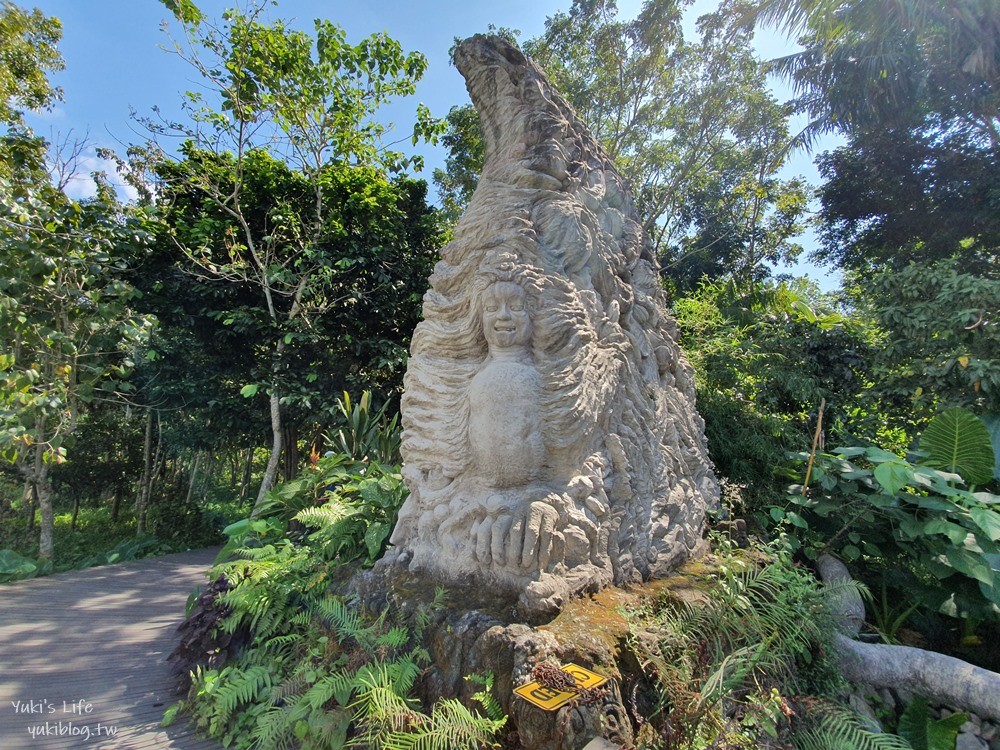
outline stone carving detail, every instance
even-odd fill
[[[674,321],[666,315],[657,264],[622,180],[588,131],[537,68],[513,47],[496,38],[473,37],[457,48],[456,59],[481,118],[486,141],[486,161],[480,183],[433,275],[424,302],[424,318],[414,333],[402,404],[404,476],[411,491],[393,534],[391,561],[447,578],[476,582],[519,595],[528,612],[552,611],[571,593],[662,575],[699,551],[706,509],[718,501],[718,488],[707,457],[702,422],[696,413],[690,367],[678,349]]]

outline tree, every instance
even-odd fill
[[[786,143],[787,130],[780,124],[780,108],[774,105],[754,110],[762,122],[775,117],[771,125],[763,124],[745,129],[740,147],[715,154],[704,171],[689,181],[686,203],[676,209],[687,230],[665,261],[664,273],[677,294],[693,293],[704,279],[728,278],[750,295],[768,277],[774,264],[793,261],[802,250],[794,240],[803,230],[802,218],[807,206],[807,186],[801,179],[781,180],[774,172],[775,159],[783,159],[781,152]]]
[[[336,399],[345,391],[375,390],[389,398],[400,389],[408,339],[419,318],[420,300],[440,242],[436,218],[426,204],[424,183],[404,178],[390,179],[378,169],[330,165],[323,175],[327,227],[309,251],[318,267],[300,299],[308,315],[301,314],[282,323],[283,347],[275,372],[271,323],[255,282],[230,279],[223,284],[204,265],[228,262],[225,249],[239,231],[230,217],[184,180],[175,179],[176,172],[216,171],[218,180],[232,178],[233,158],[185,148],[185,164],[161,164],[162,184],[158,197],[163,224],[152,256],[135,272],[136,285],[144,291],[143,305],[157,316],[159,328],[153,342],[155,358],[142,363],[138,373],[145,400],[196,418],[186,432],[190,448],[207,449],[224,433],[226,442],[246,443],[264,427],[252,403],[274,378],[281,390],[285,456],[294,453],[294,437],[309,430],[312,436],[337,419]],[[242,205],[254,235],[266,235],[276,212],[311,211],[308,180],[264,151],[250,153],[243,166]],[[199,266],[194,266],[178,245],[206,249]],[[278,295],[275,304],[281,315],[291,311],[289,300]],[[255,399],[240,397],[241,390]]]
[[[1000,44],[1000,5],[972,0],[895,2],[891,0],[760,0],[749,17],[799,34],[804,50],[774,63],[797,86],[797,108],[813,117],[805,136],[835,129],[848,137],[848,145],[820,157],[823,249],[816,256],[849,270],[867,305],[885,329],[888,344],[878,361],[878,391],[886,398],[911,402],[903,419],[916,423],[927,418],[927,406],[962,404],[992,412],[999,408],[995,393],[998,374],[992,330],[1000,256]]]
[[[817,257],[863,273],[880,268],[904,268],[908,263],[962,256],[971,269],[987,270],[996,264],[1000,232],[996,187],[1000,148],[1000,9],[995,3],[961,0],[942,4],[929,0],[901,3],[890,0],[759,0],[746,18],[758,23],[772,23],[799,35],[803,51],[773,62],[774,67],[792,81],[798,95],[795,107],[812,118],[801,140],[808,145],[821,132],[838,131],[850,138],[847,146],[821,157],[824,246]]]
[[[330,285],[329,247],[352,240],[348,230],[330,210],[330,198],[347,169],[398,170],[416,162],[382,146],[388,128],[373,117],[380,107],[394,96],[411,95],[427,64],[420,53],[405,54],[399,44],[384,34],[375,34],[352,46],[342,29],[327,21],[316,21],[314,38],[279,21],[264,23],[260,5],[243,11],[227,11],[219,25],[207,21],[190,2],[167,2],[183,25],[186,45],[175,48],[209,86],[209,95],[189,91],[186,101],[191,125],[163,126],[147,121],[156,131],[180,133],[190,141],[179,161],[153,143],[143,152],[164,196],[172,198],[195,191],[205,207],[205,223],[192,232],[182,227],[171,235],[203,280],[229,281],[257,296],[255,331],[267,374],[257,382],[246,383],[241,392],[251,398],[262,386],[268,395],[272,438],[270,456],[258,497],[259,503],[275,481],[284,442],[284,410],[289,394],[284,376],[293,344],[334,308],[347,302]],[[253,215],[250,177],[272,170],[276,180],[296,180],[302,201],[289,202],[282,197]],[[426,109],[420,106],[413,138],[430,137],[436,132]],[[375,199],[363,193],[351,198],[363,207]],[[356,260],[341,257],[342,267],[350,267]]]
[[[0,180],[0,291],[0,450],[6,459],[19,464],[34,493],[41,511],[40,558],[53,559],[53,510],[49,466],[64,460],[83,405],[100,398],[112,397],[131,365],[133,352],[147,336],[150,322],[131,309],[132,289],[122,278],[121,245],[142,243],[145,239],[132,219],[122,213],[109,188],[102,189],[96,199],[84,204],[75,203],[46,183],[14,184]]]
[[[913,262],[928,263],[961,256],[965,272],[993,276],[1000,265],[1000,153],[952,138],[922,134],[911,131],[884,130],[853,137],[848,145],[818,157],[818,167],[825,181],[820,190],[822,246],[816,255],[819,259],[866,274],[876,269],[901,270]]]
[[[64,62],[57,48],[61,35],[61,25],[58,19],[48,18],[36,9],[29,12],[5,0],[0,6],[0,136],[0,178],[14,183],[24,179],[36,179],[45,171],[44,162],[45,147],[23,123],[23,109],[37,110],[49,108],[61,97],[61,91],[49,83],[48,74],[62,70]]]
[[[558,13],[547,20],[544,35],[523,44],[524,52],[543,68],[554,85],[589,126],[629,184],[667,276],[681,289],[695,286],[703,273],[735,272],[735,277],[749,283],[761,276],[764,260],[792,259],[800,249],[790,239],[806,206],[802,183],[777,179],[788,148],[787,109],[778,105],[767,91],[764,73],[753,56],[748,33],[730,29],[728,16],[722,13],[702,18],[698,43],[686,43],[681,32],[681,3],[676,0],[647,0],[635,20],[619,20],[614,0],[576,0],[568,13]],[[451,111],[445,143],[451,150],[446,171],[434,175],[451,213],[468,198],[481,167],[482,149],[474,130],[474,114],[470,108]]]
[[[101,185],[96,198],[83,204],[71,201],[59,187],[51,185],[46,160],[47,143],[24,126],[21,108],[38,109],[51,106],[62,94],[48,83],[47,74],[62,69],[64,63],[56,48],[62,32],[59,21],[4,1],[0,15],[0,121],[9,128],[0,139],[0,377],[0,455],[19,467],[41,511],[39,556],[52,560],[54,518],[50,467],[65,460],[84,406],[96,399],[114,396],[131,364],[131,355],[148,333],[150,322],[130,307],[134,291],[124,279],[126,248],[146,241],[138,219],[122,210],[109,187]]]
[[[731,282],[703,283],[698,289],[675,301],[672,313],[677,317],[681,344],[694,367],[699,413],[704,417],[710,454],[725,487],[736,493],[742,512],[761,511],[768,503],[783,502],[787,477],[778,476],[791,451],[808,450],[815,425],[816,412],[822,399],[827,401],[826,423],[830,440],[851,440],[851,433],[868,424],[860,398],[871,378],[869,365],[874,341],[870,324],[862,316],[844,314],[835,297],[821,294],[805,280],[766,282],[749,294]]]
[[[485,146],[482,136],[477,112],[471,104],[451,107],[446,119],[447,130],[440,139],[448,151],[445,169],[435,168],[433,176],[442,204],[444,218],[451,224],[456,223],[476,188],[485,158]]]
[[[927,419],[940,407],[963,406],[984,414],[1000,414],[1000,338],[995,319],[1000,307],[1000,278],[971,273],[957,260],[945,260],[932,264],[913,264],[898,271],[885,271],[866,282],[865,298],[875,301],[875,313],[879,323],[886,332],[886,340],[872,361],[877,391],[885,399],[910,401],[921,418]]]
[[[806,137],[832,130],[855,132],[886,128],[931,130],[940,133],[963,131],[994,148],[1000,144],[1000,9],[995,3],[972,0],[956,0],[946,3],[924,0],[903,3],[888,0],[759,0],[744,17],[749,23],[772,24],[798,35],[803,51],[775,61],[773,66],[792,81],[799,95],[797,106],[813,118]]]
[[[7,125],[21,125],[23,112],[19,108],[23,107],[33,110],[48,108],[61,97],[61,90],[51,87],[47,74],[64,69],[64,62],[56,47],[61,37],[61,24],[58,19],[46,17],[37,8],[29,12],[5,0],[0,6],[0,123]]]

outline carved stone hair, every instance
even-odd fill
[[[489,286],[506,280],[524,288],[532,325],[530,368],[537,370],[539,413],[544,440],[546,476],[537,483],[572,504],[577,521],[560,519],[568,550],[578,530],[595,523],[603,557],[560,589],[560,571],[548,592],[578,590],[582,582],[619,582],[660,575],[699,551],[706,508],[718,502],[718,486],[712,474],[701,419],[696,415],[690,367],[676,345],[675,323],[667,314],[655,256],[621,176],[568,104],[551,87],[542,72],[513,47],[496,38],[474,37],[458,47],[455,58],[483,123],[486,157],[480,183],[434,271],[424,302],[424,318],[413,335],[402,403],[404,473],[411,491],[391,540],[415,566],[446,577],[458,574],[489,577],[495,570],[476,565],[477,557],[466,547],[440,548],[439,522],[485,502],[491,489],[477,478],[469,458],[469,386],[489,354],[482,328],[483,297]],[[524,587],[553,572],[524,571]],[[599,519],[588,509],[607,505]],[[473,509],[469,524],[481,523]]]

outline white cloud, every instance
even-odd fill
[[[97,192],[97,185],[93,177],[93,173],[102,171],[108,181],[115,189],[120,200],[129,201],[137,200],[138,194],[134,187],[123,182],[117,173],[114,162],[97,156],[94,146],[87,146],[77,159],[71,175],[66,179],[64,188],[67,196],[75,200],[82,200],[94,197]]]
[[[64,120],[67,116],[66,110],[58,106],[54,106],[50,109],[45,109],[33,110],[26,113],[26,119],[29,124],[35,121],[40,124],[49,125]]]

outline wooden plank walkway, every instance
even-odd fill
[[[206,582],[204,574],[219,550],[212,548],[79,571],[0,586],[0,750],[62,750],[67,747],[94,750],[216,750],[220,744],[199,738],[183,720],[164,730],[158,727],[164,711],[177,699],[165,659],[177,643],[176,627],[182,619],[189,593]]]

